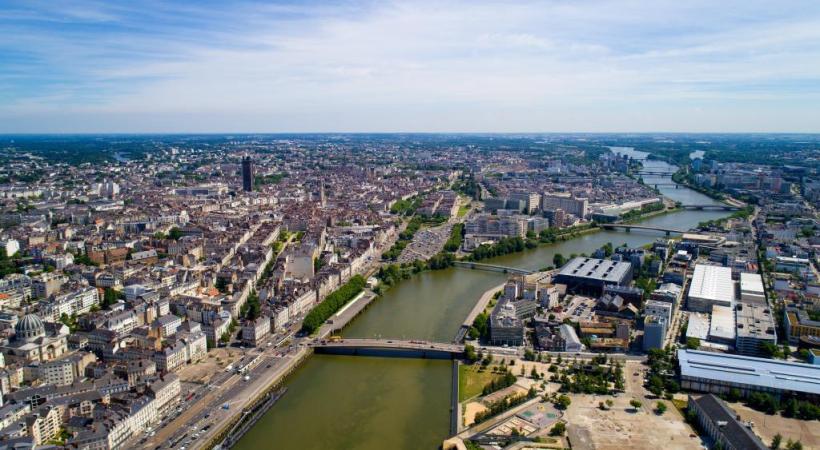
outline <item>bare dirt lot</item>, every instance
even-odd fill
[[[568,423],[569,438],[574,449],[619,450],[625,449],[636,450],[642,449],[651,450],[661,449],[670,450],[697,449],[701,448],[701,439],[691,436],[695,434],[669,402],[669,410],[661,416],[650,410],[655,406],[646,404],[636,412],[629,404],[631,397],[621,396],[617,398],[587,395],[573,395],[571,405],[566,412],[565,419]],[[598,408],[598,403],[608,398],[613,399],[614,404],[611,410],[603,411]]]
[[[775,434],[780,433],[783,437],[784,444],[789,439],[801,441],[804,449],[820,449],[820,424],[816,421],[806,421],[788,418],[777,415],[769,415],[749,408],[740,403],[732,403],[728,405],[740,415],[742,420],[747,421],[751,420],[754,424],[753,430],[768,446]]]

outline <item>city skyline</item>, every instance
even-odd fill
[[[756,1],[715,5],[705,2],[592,2],[577,4],[558,2],[472,3],[456,2],[346,2],[327,4],[303,2],[209,4],[180,2],[115,5],[81,1],[59,5],[13,1],[0,14],[0,29],[7,38],[0,46],[0,133],[406,132],[820,132],[816,122],[820,76],[820,7],[810,2],[791,2],[790,8]]]

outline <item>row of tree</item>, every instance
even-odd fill
[[[464,223],[458,223],[453,226],[449,239],[446,242],[444,246],[444,250],[449,252],[453,252],[457,251],[460,247],[462,243],[464,235]]]
[[[517,377],[510,372],[509,369],[506,369],[504,375],[498,378],[495,378],[485,385],[482,391],[482,395],[487,395],[491,393],[505,388],[513,385],[517,381]]]
[[[525,402],[530,399],[535,397],[536,394],[533,388],[526,394],[513,394],[491,403],[488,405],[488,409],[476,413],[474,420],[475,424],[481,423],[489,418],[501,413]]]
[[[820,420],[820,406],[805,400],[799,400],[793,397],[782,400],[768,393],[756,392],[750,394],[746,401],[747,405],[752,408],[771,414],[775,414],[781,412],[783,416],[793,418],[804,420]],[[739,391],[735,392],[732,390],[727,396],[728,401],[737,401],[739,398]]]
[[[326,297],[325,300],[311,310],[306,316],[303,322],[303,330],[311,334],[320,327],[329,318],[363,290],[366,283],[364,278],[360,275],[356,275],[350,279],[347,283]]]

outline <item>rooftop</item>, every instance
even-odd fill
[[[734,283],[731,277],[731,268],[719,266],[703,265],[700,264],[695,266],[689,293],[690,297],[727,302],[732,302],[735,297]]]
[[[768,306],[743,303],[738,303],[736,312],[737,328],[737,333],[739,337],[760,337],[770,339],[774,339],[776,336],[774,319],[771,311]]]
[[[586,278],[604,281],[618,281],[624,277],[632,268],[632,263],[584,257],[575,257],[561,269],[560,275]]]
[[[776,390],[783,390],[816,395],[820,394],[820,365],[814,365],[738,355],[688,350],[678,350],[678,357],[682,376],[746,385]]]

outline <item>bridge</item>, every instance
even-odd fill
[[[671,187],[676,189],[680,189],[680,185],[675,183],[648,183],[651,185],[655,187],[655,188],[662,187]]]
[[[441,359],[452,359],[462,357],[464,350],[464,346],[459,344],[430,342],[417,340],[385,339],[343,339],[336,341],[323,340],[310,344],[317,353],[370,356],[390,356]]]
[[[625,231],[638,230],[644,230],[659,231],[664,232],[668,235],[672,233],[677,233],[682,234],[687,232],[686,230],[682,230],[678,229],[655,226],[639,225],[628,224],[618,223],[608,223],[599,225],[604,229],[612,230],[619,229],[624,229]]]
[[[639,175],[646,175],[665,176],[671,176],[675,173],[674,172],[662,171],[639,171],[634,174]]]
[[[708,210],[731,211],[738,211],[742,209],[736,206],[725,204],[708,204],[702,205],[694,204],[692,205],[683,205],[680,207],[684,209],[695,210]]]
[[[523,275],[528,275],[536,272],[534,271],[518,268],[496,265],[464,261],[456,261],[452,264],[456,267],[490,271]]]

